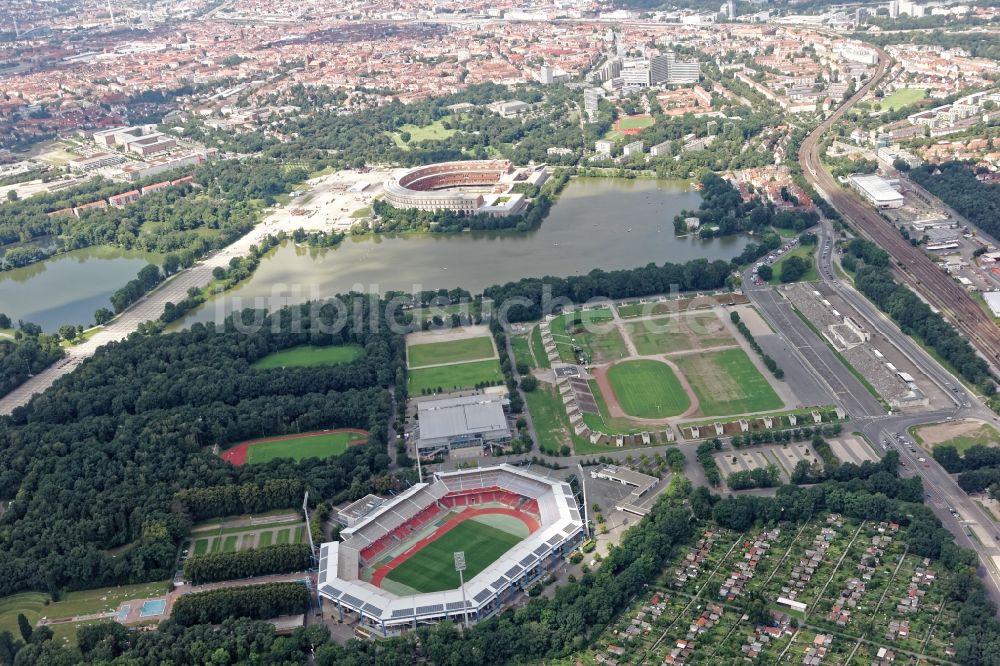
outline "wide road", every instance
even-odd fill
[[[898,230],[853,193],[843,189],[823,166],[819,146],[821,137],[884,76],[890,58],[882,49],[876,49],[879,56],[879,64],[875,75],[804,140],[799,155],[800,162],[805,178],[861,234],[887,251],[898,264],[896,273],[900,279],[934,306],[959,330],[963,333],[981,355],[996,369],[1000,356],[1000,330],[963,288],[937,267],[932,260],[902,237]]]

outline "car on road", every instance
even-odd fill
[[[918,462],[924,463],[927,462],[925,457],[918,457]]]

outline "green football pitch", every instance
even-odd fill
[[[298,346],[268,354],[254,363],[253,367],[261,369],[269,369],[295,367],[310,367],[351,362],[360,356],[363,350],[360,345],[350,345],[317,347],[308,345]]]
[[[690,406],[690,399],[671,368],[662,362],[651,360],[630,360],[615,365],[609,368],[607,375],[615,395],[623,411],[627,414],[642,418],[664,418],[684,413]]]
[[[410,587],[420,593],[428,593],[458,588],[458,576],[455,570],[453,554],[457,551],[465,551],[467,568],[464,573],[465,581],[470,580],[520,541],[521,537],[471,519],[460,523],[440,537],[423,548],[388,574],[385,579]]]

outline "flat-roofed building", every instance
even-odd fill
[[[851,175],[849,179],[853,187],[867,200],[880,209],[890,209],[902,207],[904,200],[903,195],[894,189],[888,181],[876,175]]]
[[[417,453],[421,455],[433,455],[439,452],[473,448],[487,449],[493,446],[506,444],[511,441],[511,432],[504,409],[506,401],[501,396],[478,394],[467,396],[430,400],[418,403],[417,416],[420,434],[417,444]]]

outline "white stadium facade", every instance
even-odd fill
[[[377,507],[354,525],[341,531],[341,540],[321,545],[317,590],[324,604],[330,604],[341,621],[356,622],[356,634],[372,636],[389,636],[445,620],[476,622],[490,617],[525,594],[529,586],[555,568],[583,538],[586,528],[569,483],[536,475],[520,467],[503,464],[499,466],[435,473],[433,482],[417,484]],[[458,509],[500,503],[535,517],[539,527],[464,583],[464,595],[456,577],[454,589],[420,594],[398,595],[372,583],[372,571],[401,549],[412,551],[411,540],[425,533],[429,525]]]
[[[383,187],[386,202],[397,208],[430,211],[446,210],[461,214],[483,214],[502,216],[521,214],[527,207],[527,200],[523,194],[511,192],[517,183],[540,185],[548,178],[545,166],[516,168],[507,160],[466,160],[427,165],[414,168],[385,181]]]

